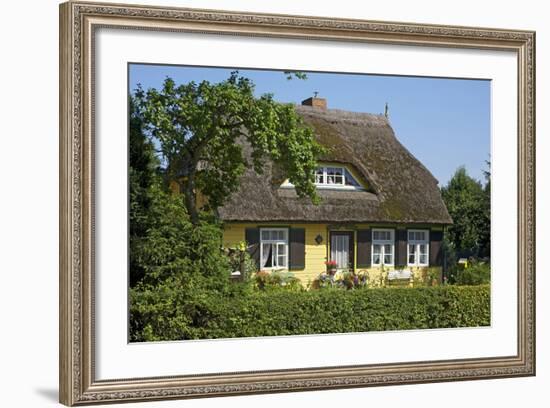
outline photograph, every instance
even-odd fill
[[[128,69],[128,342],[180,341],[272,336],[288,336],[485,327],[491,326],[491,80],[328,72],[130,63]]]

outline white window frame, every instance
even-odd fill
[[[317,170],[321,168],[323,169],[323,178],[324,182],[323,183],[319,183],[315,182],[316,186],[323,187],[328,187],[341,188],[346,186],[345,183],[345,174],[346,170],[344,167],[340,166],[331,166],[328,165],[324,166],[320,166],[317,168],[315,173],[317,174]],[[340,183],[329,184],[328,181],[328,168],[340,170],[341,174],[342,182]]]
[[[407,262],[408,266],[419,266],[424,267],[429,266],[429,249],[430,235],[430,231],[425,229],[408,229],[407,232]],[[410,239],[410,232],[425,232],[425,239],[421,240],[414,239]],[[426,245],[426,263],[420,263],[420,245],[424,245],[422,244]],[[410,249],[410,245],[414,245],[415,250],[414,255],[415,260],[414,263],[409,263],[411,254]]]
[[[376,267],[389,266],[395,266],[395,229],[377,228],[372,230],[371,255],[371,265]],[[390,232],[390,240],[374,239],[374,232]],[[384,260],[386,254],[385,251],[385,245],[391,244],[391,247],[392,263],[385,263]],[[380,258],[380,263],[374,263],[374,245],[381,245]]]
[[[335,189],[358,190],[363,190],[363,189],[353,175],[345,166],[329,165],[318,166],[315,171],[315,175],[317,175],[317,171],[322,168],[323,172],[323,183],[319,183],[315,182],[316,188]],[[340,169],[342,174],[342,182],[335,184],[328,184],[328,168]],[[359,186],[350,186],[345,184],[346,173],[348,173]]]
[[[261,265],[260,269],[265,270],[275,270],[279,269],[288,270],[289,258],[289,229],[287,228],[274,227],[274,228],[267,227],[263,228],[260,228],[260,264],[263,257],[263,244],[284,244],[286,248],[285,253],[285,266],[279,266],[279,257],[277,251],[277,255],[272,254],[272,262],[276,266],[265,267]],[[284,240],[278,239],[273,240],[271,239],[264,240],[262,236],[263,236],[263,231],[284,231]]]
[[[327,189],[350,190],[363,191],[365,190],[361,183],[354,177],[351,171],[345,166],[333,165],[326,164],[318,166],[315,170],[315,179],[317,175],[317,170],[323,169],[323,183],[318,183],[314,180],[315,186],[319,189]],[[328,168],[340,169],[342,173],[342,182],[337,184],[328,184],[327,179],[328,181]],[[359,186],[351,186],[345,184],[345,178],[347,172]],[[288,180],[283,183],[281,187],[289,187],[291,188],[295,186]]]

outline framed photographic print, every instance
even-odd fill
[[[534,31],[462,27],[81,2],[70,2],[60,5],[60,401],[67,405],[246,394],[535,375],[535,159]]]

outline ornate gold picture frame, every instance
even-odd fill
[[[60,333],[60,402],[67,405],[155,400],[311,390],[526,376],[535,375],[535,32],[527,31],[431,25],[280,15],[254,14],[237,12],[78,2],[69,2],[60,5]],[[363,364],[230,372],[106,379],[96,377],[95,310],[96,291],[95,214],[95,193],[97,189],[95,174],[95,80],[95,63],[96,31],[101,28],[155,32],[194,33],[281,39],[321,40],[339,43],[368,43],[386,45],[439,47],[452,50],[469,49],[513,52],[517,59],[517,160],[518,164],[517,181],[517,265],[509,265],[517,271],[517,352],[512,355],[472,358],[374,364]]]

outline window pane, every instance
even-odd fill
[[[428,264],[428,255],[427,257],[428,251],[427,244],[420,244],[419,247],[419,263],[422,264]]]
[[[261,235],[261,239],[264,240],[269,240],[269,235],[270,231],[268,230],[262,230]]]
[[[378,265],[380,264],[380,260],[381,258],[379,254],[375,254],[374,256],[373,254],[373,263],[374,265]]]
[[[315,183],[320,184],[324,184],[324,170],[323,168],[319,168],[316,170],[315,179]]]
[[[273,266],[272,263],[272,258],[273,260],[272,253],[272,246],[273,245],[264,243],[262,246],[261,263],[261,267],[265,267],[268,268]]]
[[[415,264],[415,252],[416,246],[412,244],[409,244],[408,247],[408,254],[409,252],[408,259],[408,263],[411,264]]]
[[[358,187],[360,186],[359,184],[353,177],[347,169],[345,171],[345,185],[350,186]]]
[[[427,241],[427,231],[409,231],[408,236],[409,241]]]
[[[283,243],[279,243],[278,245],[277,243],[278,255],[286,256],[286,253],[287,245]]]
[[[380,254],[381,252],[381,245],[377,244],[374,244],[373,247],[373,253],[376,254]]]
[[[278,256],[278,266],[281,267],[286,267],[286,256],[282,255],[284,256]]]
[[[330,184],[342,184],[343,182],[343,178],[342,169],[340,168],[328,167],[327,170],[327,183]]]
[[[386,244],[383,246],[384,258],[384,264],[393,264],[393,246],[390,244]]]
[[[393,235],[393,231],[386,231],[377,230],[373,231],[373,240],[378,241],[392,241]]]
[[[334,184],[335,180],[334,179],[335,174],[334,173],[334,169],[332,168],[327,168],[327,184]]]

